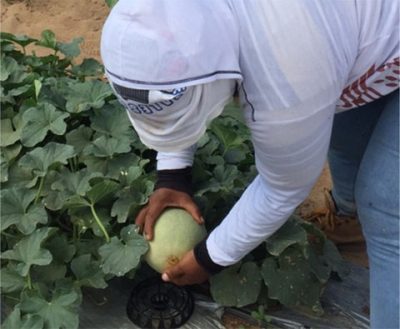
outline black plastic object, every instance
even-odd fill
[[[132,290],[127,306],[127,314],[130,320],[136,325],[142,328],[157,329],[167,329],[178,328],[184,324],[191,316],[194,310],[194,299],[191,293],[185,288],[174,285],[175,284],[165,282],[158,278],[151,278],[140,283]]]

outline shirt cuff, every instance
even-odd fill
[[[186,167],[188,168],[169,170],[157,170],[157,179],[154,190],[161,188],[167,188],[186,193],[191,196],[193,195],[192,180],[192,167]]]
[[[198,263],[211,275],[217,274],[221,271],[227,267],[214,263],[209,254],[208,251],[206,244],[207,238],[205,238],[199,243],[195,246],[194,251],[194,255]]]

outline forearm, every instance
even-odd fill
[[[295,209],[307,196],[313,184],[288,192],[283,192],[279,193],[267,189],[259,175],[248,187],[240,199],[221,223],[209,236],[206,242],[207,249],[211,258],[214,263],[225,266],[234,264],[264,241],[279,229],[285,222]]]
[[[327,109],[289,122],[268,124],[259,122],[253,130],[253,134],[257,167],[260,174],[248,187],[239,200],[219,226],[212,232],[207,240],[206,245],[210,257],[214,263],[225,266],[234,264],[274,233],[285,222],[295,209],[307,196],[322,170],[326,157],[332,121],[332,107]]]
[[[181,169],[192,166],[193,162],[194,155],[198,145],[194,145],[190,147],[178,152],[157,152],[157,170],[162,170]]]
[[[178,152],[158,152],[157,157],[157,180],[155,186],[155,190],[162,188],[167,188],[186,193],[190,195],[193,195],[192,178],[192,167],[194,154],[196,150],[196,145]]]

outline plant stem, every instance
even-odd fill
[[[30,273],[29,271],[27,275],[27,279],[28,289],[31,290],[32,290],[32,283]]]
[[[43,188],[45,177],[46,176],[42,176],[40,179],[39,187],[37,193],[35,197],[35,199],[34,203],[36,204],[38,201]]]
[[[107,231],[101,221],[96,212],[93,204],[91,204],[90,207],[92,214],[101,231],[102,231],[104,236],[106,240],[106,242],[110,242],[110,238]]]
[[[76,247],[77,237],[77,225],[75,224],[73,224],[73,238],[74,244]]]
[[[68,163],[69,167],[72,172],[76,172],[75,171],[74,163],[71,157],[69,160],[68,158]]]
[[[80,236],[80,228],[79,224],[73,224],[73,243],[76,249],[78,249],[78,241],[81,241]]]
[[[9,233],[7,233],[3,231],[2,233],[1,231],[1,235],[4,235],[5,237],[12,238],[16,238],[16,236]]]
[[[79,163],[77,155],[76,157],[75,155],[72,159],[74,166],[74,171],[77,171],[79,167]]]
[[[14,301],[20,302],[20,299],[10,296],[9,296],[5,294],[3,295],[6,299],[7,298]]]

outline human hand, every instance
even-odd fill
[[[183,256],[181,260],[177,264],[166,269],[162,275],[162,280],[167,282],[171,282],[179,286],[186,285],[198,284],[202,283],[208,279],[209,275],[205,269],[198,263],[194,255],[193,249]]]
[[[141,210],[135,220],[136,225],[138,225],[141,232],[143,231],[147,240],[152,240],[154,236],[154,226],[161,213],[168,207],[173,207],[182,208],[189,212],[195,221],[199,224],[204,224],[204,220],[201,215],[200,211],[190,196],[186,193],[167,188],[159,188],[150,196],[148,204]]]

